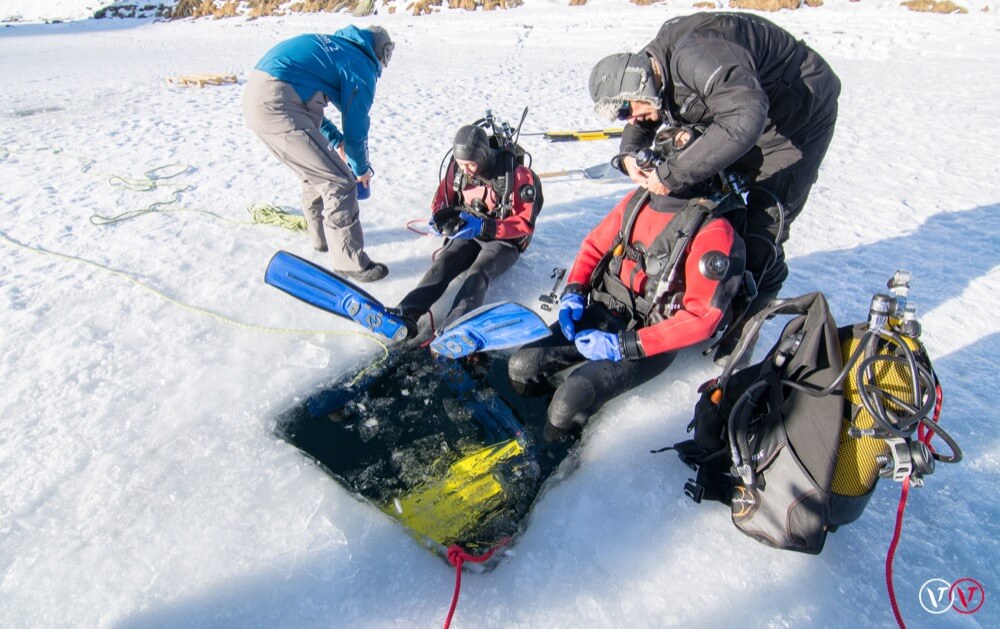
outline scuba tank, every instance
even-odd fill
[[[908,302],[910,273],[900,270],[887,283],[891,294],[879,293],[872,297],[867,323],[840,329],[841,355],[847,366],[855,365],[843,382],[844,414],[836,467],[831,490],[840,518],[831,522],[832,526],[848,523],[859,517],[880,478],[901,482],[908,477],[914,486],[923,486],[924,478],[935,471],[935,461],[954,463],[961,459],[961,451],[952,437],[937,424],[943,397],[940,385],[926,350],[920,340],[921,327],[916,318],[916,305]],[[942,454],[931,449],[930,438],[932,434],[940,437],[949,447],[951,454]]]

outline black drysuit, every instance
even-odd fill
[[[757,190],[751,193],[747,223],[743,231],[748,251],[748,268],[756,274],[762,293],[777,293],[788,273],[781,244],[788,238],[789,225],[801,212],[834,132],[841,83],[830,67],[817,53],[765,18],[747,14],[705,13],[668,20],[653,40],[643,49],[664,72],[661,96],[661,117],[667,124],[700,126],[702,134],[682,151],[670,157],[656,168],[660,180],[672,190],[680,191],[726,168],[742,173]],[[631,154],[650,146],[660,122],[642,122],[625,127],[620,151]],[[779,216],[777,200],[784,209]]]

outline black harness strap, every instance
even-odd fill
[[[686,256],[691,241],[709,217],[713,215],[718,204],[705,197],[691,202],[675,215],[650,247],[650,253],[662,251],[669,256],[666,265],[653,276],[657,279],[651,287],[653,294],[646,294],[654,303],[664,296],[682,289],[679,277],[682,258]],[[680,225],[679,229],[672,229],[676,225]]]
[[[452,183],[453,199],[452,204],[459,206],[464,205],[464,196],[463,192],[466,186],[466,178],[463,172],[454,159],[452,161],[455,167],[455,171]]]
[[[591,275],[590,284],[593,288],[590,296],[592,300],[605,305],[614,313],[628,317],[635,310],[634,295],[616,279],[621,267],[622,259],[640,209],[645,205],[650,195],[647,190],[638,189],[623,212],[622,224],[610,248],[601,258]],[[615,255],[620,246],[622,250],[621,255]],[[614,278],[612,282],[605,282],[606,278]]]
[[[673,216],[661,232],[645,251],[630,244],[637,217],[649,197],[649,192],[635,194],[623,213],[622,226],[613,243],[611,251],[607,252],[595,269],[591,283],[594,288],[590,298],[607,306],[614,312],[630,319],[630,325],[648,322],[654,311],[667,318],[674,310],[669,306],[675,293],[683,290],[679,272],[692,239],[709,217],[713,215],[719,204],[706,198],[692,200]],[[621,267],[626,256],[636,262],[632,280],[640,268],[646,272],[648,279],[643,296],[636,294],[620,280]]]

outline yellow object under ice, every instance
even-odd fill
[[[446,547],[461,540],[463,533],[471,530],[486,516],[501,506],[507,496],[504,486],[497,477],[497,465],[524,454],[523,446],[515,438],[473,451],[450,465],[442,479],[431,479],[380,508],[414,532]]]

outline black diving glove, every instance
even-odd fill
[[[450,206],[434,212],[431,218],[431,225],[437,232],[445,236],[450,237],[463,225],[462,215],[462,207]]]

